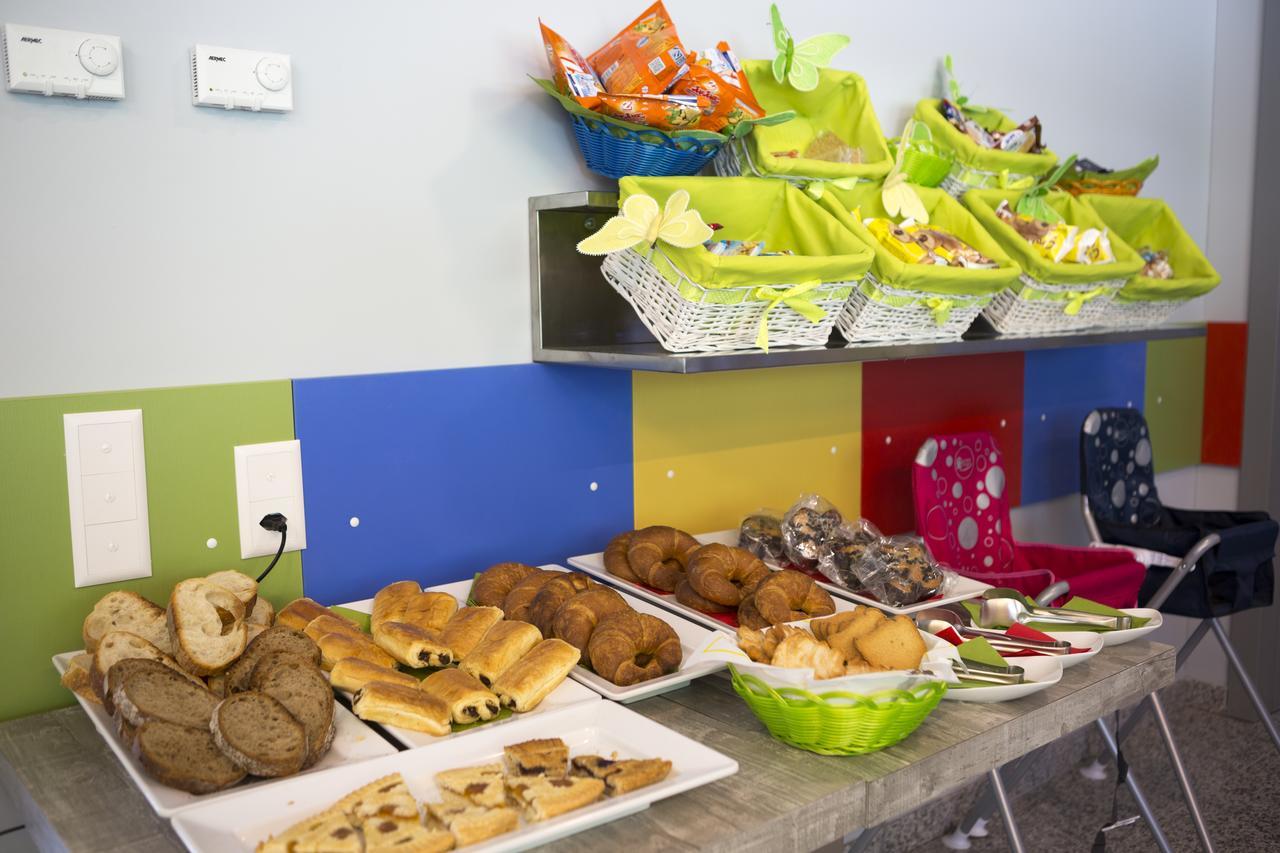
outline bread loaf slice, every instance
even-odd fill
[[[315,666],[319,666],[321,653],[319,647],[310,638],[295,630],[282,626],[269,627],[248,643],[243,654],[226,672],[227,677],[226,688],[227,695],[249,689],[249,680],[255,666],[264,655],[276,652],[288,652],[310,660]]]
[[[242,692],[224,699],[214,708],[209,729],[218,748],[240,768],[255,776],[276,777],[296,773],[304,766],[308,753],[305,729],[278,700],[259,692]]]
[[[92,689],[101,699],[105,699],[107,689],[106,682],[107,673],[113,665],[122,660],[132,658],[143,658],[161,662],[176,669],[178,665],[174,659],[140,636],[124,631],[112,631],[102,637],[94,654],[94,659],[90,669],[90,678]]]
[[[246,623],[252,626],[271,627],[275,621],[275,611],[273,605],[264,598],[259,596],[255,601],[253,607],[247,612]]]
[[[110,714],[116,714],[116,697],[123,683],[135,673],[143,671],[158,671],[171,672],[186,678],[192,678],[161,661],[148,658],[126,658],[118,661],[110,667],[105,678],[102,699],[105,710]]]
[[[161,720],[149,720],[135,731],[132,752],[151,776],[162,783],[195,794],[204,794],[224,789],[241,781],[247,775],[217,747],[209,730],[185,727]]]
[[[102,700],[93,690],[90,675],[93,659],[93,655],[86,653],[81,653],[70,660],[67,668],[60,679],[62,686],[84,699],[95,704],[103,704]]]
[[[332,689],[316,665],[287,652],[276,652],[262,658],[254,670],[251,680],[252,689],[276,699],[302,724],[306,732],[308,751],[304,767],[312,766],[329,751],[335,735],[334,699]]]
[[[228,589],[204,578],[181,581],[172,590],[167,616],[169,633],[176,658],[183,668],[196,675],[210,675],[222,671],[240,656],[247,644],[247,630],[244,622],[245,608],[240,599]]]
[[[232,570],[224,570],[207,575],[206,579],[231,591],[243,604],[246,616],[254,611],[258,595],[258,582],[251,577],[243,573]]]
[[[122,678],[112,694],[115,711],[133,726],[139,727],[148,720],[156,719],[194,728],[207,729],[218,698],[205,688],[194,684],[175,672],[150,668],[137,671]]]
[[[136,593],[127,591],[114,591],[101,598],[83,622],[82,635],[85,651],[93,653],[105,635],[114,631],[126,631],[141,637],[167,654],[172,654],[172,648],[166,627],[164,609]]]

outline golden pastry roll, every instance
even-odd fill
[[[449,666],[456,658],[450,647],[444,642],[441,633],[398,622],[389,622],[382,625],[375,642],[397,661],[411,667],[435,666]]]
[[[401,621],[400,616],[411,598],[421,593],[421,586],[415,581],[406,580],[393,583],[382,588],[374,596],[370,620],[371,631],[376,634],[382,625],[388,622]]]
[[[503,619],[503,611],[496,607],[475,606],[460,609],[449,619],[441,633],[444,643],[453,651],[455,659],[465,658],[481,641],[488,630]]]
[[[418,688],[382,682],[369,682],[354,695],[351,708],[360,719],[427,733],[437,737],[451,733],[451,716],[447,704],[442,700]]]
[[[485,687],[491,686],[496,679],[542,640],[541,632],[534,626],[528,623],[513,621],[501,621],[490,628],[481,641],[460,663],[459,668],[478,679]]]
[[[427,630],[441,631],[458,610],[458,601],[449,593],[425,591],[409,599],[396,621],[412,625]]]
[[[495,694],[488,689],[475,677],[458,669],[448,668],[433,673],[421,682],[420,689],[444,701],[449,708],[453,722],[465,724],[492,719],[500,712],[500,705]]]
[[[520,712],[532,710],[554,689],[564,680],[579,660],[580,652],[573,646],[559,639],[544,639],[530,651],[495,680],[492,686],[502,705]]]
[[[312,599],[304,597],[296,599],[288,604],[276,615],[275,624],[282,625],[301,632],[305,629],[310,622],[322,615],[336,615],[327,608]]]
[[[359,627],[347,620],[327,612],[312,620],[303,628],[303,633],[317,643],[319,638],[327,634],[341,633],[356,637],[368,637]]]
[[[332,633],[321,636],[316,642],[321,651],[321,667],[326,670],[331,670],[339,661],[350,658],[359,658],[378,665],[390,668],[395,666],[395,660],[387,652],[380,648],[366,635],[353,635],[345,633]]]
[[[389,667],[378,665],[360,658],[346,658],[335,663],[330,673],[330,683],[334,688],[354,693],[367,684],[375,681],[399,684],[416,689],[420,682],[416,677]]]

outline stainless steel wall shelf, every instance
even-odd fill
[[[638,320],[630,306],[604,281],[599,270],[599,259],[579,255],[573,247],[618,210],[615,193],[581,191],[529,199],[533,361],[647,371],[687,373],[831,363],[879,361],[1086,346],[1136,341],[1204,336],[1205,326],[1197,323],[1171,324],[1149,329],[1101,329],[1030,336],[998,335],[981,317],[961,340],[924,343],[846,343],[836,333],[826,347],[774,348],[768,354],[755,350],[709,353],[671,353],[664,350]]]

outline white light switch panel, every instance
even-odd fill
[[[306,539],[300,441],[286,441],[234,447],[241,556],[245,558],[276,554],[280,540],[279,534],[262,528],[260,522],[265,515],[278,512],[287,518],[286,552],[306,549]]]
[[[142,416],[141,409],[109,412],[64,414],[64,431],[75,586],[80,587],[151,576],[151,565]]]
[[[3,27],[4,62],[6,71],[6,84],[9,91],[54,96],[67,96],[79,99],[118,100],[125,98],[122,43],[118,36],[87,33],[7,23]]]

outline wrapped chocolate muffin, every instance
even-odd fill
[[[862,585],[857,573],[857,567],[865,560],[870,549],[881,537],[880,531],[866,519],[860,519],[855,522],[844,521],[820,547],[818,570],[829,580],[840,587],[854,591],[861,591]]]
[[[855,569],[865,590],[883,603],[893,606],[907,606],[943,593],[946,583],[947,574],[934,560],[921,540],[910,536],[896,536],[881,539],[870,549],[862,563]]]
[[[770,510],[761,510],[744,518],[740,525],[738,547],[745,549],[766,562],[780,564],[785,561],[785,547],[783,541],[781,516]]]
[[[828,540],[843,521],[842,514],[828,501],[819,495],[805,495],[788,510],[782,521],[782,536],[787,560],[793,564],[809,570],[818,567],[821,546]]]

